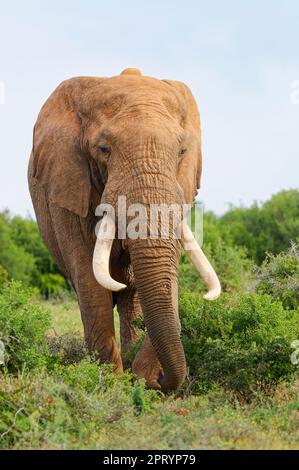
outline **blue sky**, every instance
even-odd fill
[[[6,207],[19,214],[33,213],[27,186],[26,174],[32,139],[32,129],[41,105],[57,85],[64,79],[79,75],[109,76],[119,74],[125,67],[138,67],[146,75],[184,81],[191,89],[197,100],[201,114],[203,135],[203,175],[200,196],[207,208],[222,214],[227,208],[229,203],[250,205],[254,200],[265,200],[279,190],[298,186],[299,162],[299,104],[293,104],[290,98],[292,81],[299,80],[299,2],[294,0],[208,1],[183,0],[120,1],[70,0],[18,1],[12,0],[1,5],[0,14],[0,140],[1,150],[0,195],[0,210]],[[1,89],[5,86],[5,102],[1,104]]]

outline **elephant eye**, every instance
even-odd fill
[[[111,151],[111,148],[107,146],[102,145],[98,145],[100,146],[97,146],[97,150],[102,153],[106,155],[110,155]]]
[[[187,148],[182,148],[179,153],[180,156],[186,154],[187,150]]]

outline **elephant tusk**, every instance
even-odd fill
[[[188,225],[185,219],[182,224],[182,244],[190,260],[201,276],[206,284],[208,288],[208,292],[204,295],[204,299],[211,301],[216,299],[220,296],[221,292],[221,286],[217,275],[204,253],[195,239],[193,234]]]
[[[119,291],[125,289],[127,286],[114,280],[110,275],[109,268],[109,262],[112,245],[115,237],[115,225],[111,217],[106,214],[102,219],[98,233],[93,255],[93,269],[94,275],[97,281],[100,285],[106,289],[113,291]]]

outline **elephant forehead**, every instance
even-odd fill
[[[163,81],[150,77],[134,74],[126,74],[109,78],[100,84],[96,98],[93,94],[93,103],[97,105],[104,112],[112,115],[125,107],[139,107],[141,111],[143,107],[160,106],[165,108],[174,115],[182,116],[185,111],[185,104],[178,94]]]

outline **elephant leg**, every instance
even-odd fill
[[[70,212],[51,203],[48,206],[56,243],[59,250],[61,260],[64,265],[76,292],[80,308],[84,329],[85,340],[89,351],[98,353],[100,361],[114,364],[115,371],[121,371],[123,370],[120,352],[116,342],[114,325],[112,293],[101,286],[96,282],[92,269],[92,256],[95,237],[93,232],[94,226],[93,220],[83,219]],[[44,238],[48,246],[47,239],[47,227],[45,226]],[[55,253],[53,254],[56,259]]]
[[[141,348],[138,352],[133,362],[132,367],[133,372],[137,377],[145,379],[146,383],[149,388],[153,388],[157,389],[161,388],[158,382],[158,377],[163,371],[160,363],[156,353],[152,345],[148,334],[146,334],[144,340],[143,344]]]
[[[138,338],[138,330],[134,324],[134,320],[138,317],[142,315],[142,311],[135,286],[130,286],[124,291],[118,293],[117,298],[117,307],[119,315],[120,323],[120,329],[121,347],[123,364],[125,368],[131,367],[131,362],[128,358],[128,351],[130,351],[131,346],[135,343]]]
[[[74,280],[74,283],[78,298],[84,330],[85,341],[89,351],[94,352],[98,354],[102,362],[114,364],[114,370],[120,373],[123,369],[120,352],[116,342],[113,312],[113,302],[111,293],[97,284],[94,278],[92,270],[90,268],[90,263],[88,260],[82,267],[83,272],[81,276]]]

